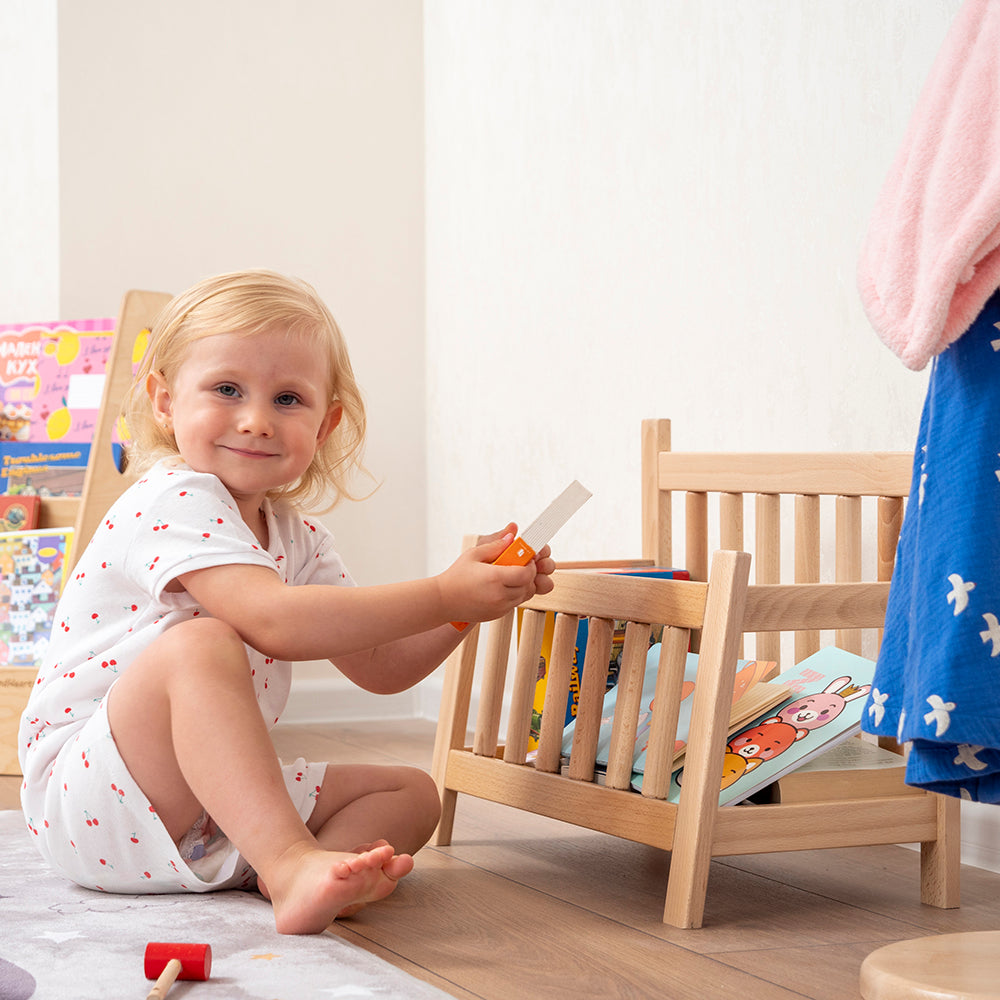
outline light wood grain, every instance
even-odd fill
[[[659,454],[671,448],[671,430],[670,421],[665,419],[643,420],[641,430],[641,457],[642,475],[641,509],[642,525],[641,552],[643,557],[662,567],[670,567],[672,563],[672,499],[670,493],[659,488],[657,482],[657,466]]]
[[[688,453],[662,450],[658,462],[658,485],[661,490],[691,490],[705,492],[725,492],[876,496],[908,494],[912,470],[912,454],[897,452],[844,453]]]
[[[502,618],[489,624],[487,628],[488,641],[480,691],[479,706],[473,748],[474,753],[492,756],[496,755],[507,667],[514,616],[513,611]]]
[[[601,726],[603,703],[606,690],[614,627],[614,621],[594,617],[589,620],[589,627],[579,702],[579,710],[574,730],[570,756],[569,777],[574,780],[592,781],[595,773],[595,760]]]
[[[673,852],[662,913],[664,924],[684,929],[702,926],[708,902],[708,874],[713,858],[751,853],[802,851],[877,844],[920,843],[920,899],[941,908],[958,903],[958,819],[951,804],[920,790],[867,786],[864,771],[844,771],[838,778],[836,796],[824,797],[821,788],[795,802],[720,809],[718,799],[737,659],[745,631],[758,633],[758,652],[780,648],[767,639],[794,632],[798,659],[816,650],[827,631],[855,650],[861,630],[882,628],[889,590],[888,543],[897,528],[908,477],[903,456],[870,455],[752,456],[746,461],[688,456],[675,464],[661,453],[656,464],[644,453],[644,469],[657,464],[661,494],[677,489],[685,494],[685,562],[693,581],[661,580],[579,571],[555,573],[553,592],[528,602],[532,612],[555,614],[555,631],[537,756],[533,767],[522,762],[523,723],[517,723],[516,766],[499,759],[492,742],[501,667],[486,665],[485,715],[492,728],[479,756],[457,743],[451,686],[443,702],[441,728],[449,737],[443,764],[435,757],[435,772],[445,796],[470,795],[570,824]],[[628,622],[604,784],[594,781],[594,746],[600,724],[607,638],[612,621]],[[586,616],[601,639],[589,685],[586,664],[568,776],[561,774],[563,725],[578,619]],[[630,791],[650,624],[664,626],[642,796]],[[679,801],[667,801],[687,643],[700,654]],[[823,498],[835,497],[833,582],[822,582]],[[751,554],[744,552],[744,490],[754,492],[755,543],[761,551],[755,583],[749,584]],[[794,508],[793,580],[782,580],[782,494]],[[881,549],[876,579],[865,579],[862,556],[866,536]],[[709,489],[719,491],[718,549],[714,549],[708,529]],[[662,425],[647,422],[643,429],[644,450],[664,434]],[[876,524],[869,526],[862,498],[878,496]],[[643,492],[644,511],[658,510],[647,482]],[[684,473],[664,479],[664,468]],[[705,475],[719,461],[726,467]]]
[[[165,293],[133,290],[124,295],[116,325],[115,336],[107,367],[101,405],[97,421],[82,493],[74,523],[74,541],[67,568],[71,569],[109,508],[134,478],[128,473],[120,473],[112,453],[112,434],[116,426],[122,401],[132,380],[134,346],[142,331],[149,328],[172,296]]]

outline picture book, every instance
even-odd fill
[[[859,732],[862,711],[874,674],[875,662],[834,647],[826,647],[776,677],[775,682],[788,688],[792,693],[782,703],[762,714],[749,725],[730,736],[726,747],[720,793],[720,805],[739,802],[826,750]],[[685,773],[681,767],[672,775],[668,801],[678,801]],[[636,774],[632,786],[641,789],[642,775]]]
[[[47,648],[55,610],[63,582],[63,571],[71,546],[73,529],[39,529],[41,530],[0,533],[0,662],[10,667],[40,667]]]
[[[65,322],[0,325],[0,493],[38,494],[44,496],[73,496],[80,495],[102,395],[106,367],[113,337],[114,319],[104,318]]]
[[[821,753],[756,793],[751,800],[756,803],[784,803],[851,798],[857,796],[856,772],[864,771],[865,791],[869,794],[905,794],[907,790],[905,784],[906,757],[854,736]]]
[[[735,729],[767,708],[787,700],[788,687],[762,682],[777,667],[773,661],[738,661],[730,726]],[[655,691],[661,648],[659,641],[651,646],[647,655],[633,761],[633,772],[644,773],[653,713],[655,709]],[[688,653],[686,662],[674,749],[675,761],[683,753],[688,736],[698,664],[698,654]],[[613,686],[605,695],[595,760],[595,771],[599,773],[607,770],[618,690]],[[566,726],[563,735],[562,754],[569,757],[575,731],[575,719]]]
[[[528,748],[529,752],[537,749],[547,685],[547,667],[550,659],[554,628],[555,615],[550,613],[546,615],[538,673],[534,696]],[[584,663],[589,627],[588,619],[581,619],[578,628],[572,667],[570,687],[566,705],[565,724],[571,723],[576,718],[580,689],[580,677]],[[617,682],[624,640],[624,623],[616,623],[609,660],[607,687],[612,689]],[[668,579],[690,579],[687,570],[651,566],[632,569],[608,571],[619,574]],[[654,627],[650,640],[651,645],[659,640],[663,628]]]
[[[40,511],[41,499],[36,495],[10,495],[0,494],[0,532],[18,531],[32,529],[37,526]]]

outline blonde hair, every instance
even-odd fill
[[[281,499],[304,509],[314,509],[325,500],[327,511],[342,498],[356,499],[346,486],[354,471],[365,471],[361,461],[366,431],[366,415],[363,399],[352,369],[345,339],[336,321],[315,290],[306,282],[265,270],[245,270],[207,278],[171,300],[153,323],[147,348],[124,401],[121,414],[127,439],[126,452],[129,470],[140,474],[162,459],[180,454],[172,434],[156,422],[146,386],[150,374],[157,371],[171,385],[193,342],[222,332],[249,337],[276,329],[314,339],[318,351],[324,354],[330,375],[330,401],[342,406],[341,421],[318,449],[310,466],[298,481],[268,492],[271,501]]]

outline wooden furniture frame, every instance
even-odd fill
[[[129,475],[118,470],[112,450],[112,433],[118,421],[120,405],[132,377],[136,341],[144,330],[148,330],[157,315],[171,298],[168,294],[150,291],[130,290],[123,297],[116,322],[114,338],[107,365],[101,406],[80,498],[44,498],[40,509],[39,528],[74,526],[74,537],[67,573],[88,543],[105,513],[130,483]]]
[[[766,651],[776,652],[775,635],[795,632],[795,661],[817,648],[822,630],[836,630],[837,643],[856,648],[860,629],[877,630],[883,624],[894,549],[909,483],[911,457],[897,454],[761,455],[681,455],[670,452],[668,421],[643,423],[643,561],[671,565],[672,492],[685,491],[686,564],[695,579],[682,581],[558,570],[553,592],[525,604],[519,629],[513,613],[488,626],[475,626],[448,661],[432,769],[444,804],[435,843],[450,844],[458,793],[470,794],[672,852],[663,920],[682,929],[702,926],[711,857],[874,844],[921,843],[921,900],[940,907],[955,907],[959,900],[959,801],[901,785],[893,794],[867,795],[863,772],[856,772],[856,798],[721,808],[718,803],[731,695],[743,634],[758,633]],[[645,777],[641,794],[628,790],[650,624],[665,625]],[[613,621],[628,621],[606,783],[592,780]],[[666,800],[685,656],[691,642],[701,641],[683,790],[676,804]],[[578,621],[590,618],[575,732],[567,773],[561,773],[562,722]],[[545,612],[557,612],[537,757],[525,763],[535,681]],[[829,493],[837,498],[836,580],[820,582],[820,496]],[[878,558],[875,580],[861,581],[861,497],[876,497]],[[795,496],[795,581],[780,582],[780,496]],[[754,585],[749,583],[751,555],[743,551],[743,495],[754,495],[758,566]],[[708,562],[708,494],[719,491],[721,547]],[[480,673],[474,739],[466,740],[476,672]],[[505,742],[498,739],[504,699],[510,709]],[[508,697],[507,671],[513,644],[515,669]],[[488,633],[480,656],[479,631]]]

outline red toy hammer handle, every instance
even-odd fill
[[[147,995],[146,1000],[163,1000],[176,979],[182,968],[182,964],[179,959],[174,958],[169,961],[152,988]]]

